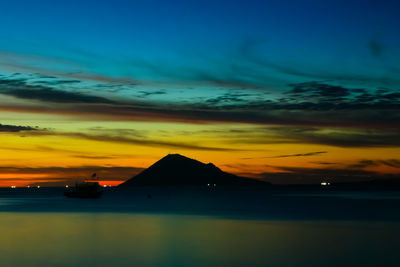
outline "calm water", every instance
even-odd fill
[[[101,200],[75,200],[62,197],[59,190],[23,191],[2,190],[0,200],[0,254],[1,266],[171,266],[400,266],[400,243],[399,192],[301,192],[244,190],[230,189],[213,192],[198,190],[177,190],[148,188],[138,190],[133,193],[107,192]],[[148,192],[152,193],[151,200],[146,197]],[[331,209],[332,216],[326,209]]]

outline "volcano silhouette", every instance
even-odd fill
[[[132,178],[121,184],[120,187],[137,186],[172,186],[195,185],[242,185],[268,185],[269,183],[254,179],[239,177],[229,173],[224,172],[211,163],[206,164],[196,160],[177,154],[169,154],[155,163],[151,166]]]

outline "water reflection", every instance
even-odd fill
[[[112,213],[2,213],[0,219],[0,227],[2,234],[0,245],[1,266],[133,266],[161,265],[166,266],[252,266],[259,265],[282,266],[378,266],[383,264],[387,266],[396,266],[400,261],[399,253],[393,253],[400,243],[397,237],[400,233],[400,225],[396,223],[338,222],[312,221],[314,222],[292,221],[234,220],[195,216],[163,215],[147,215]]]

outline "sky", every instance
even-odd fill
[[[0,14],[0,186],[65,185],[97,173],[104,184],[116,185],[133,176],[167,154],[178,153],[205,162],[212,162],[224,171],[281,184],[294,183],[318,183],[323,180],[348,181],[397,177],[400,173],[400,22],[398,16],[400,5],[398,1],[287,0],[173,1],[76,0],[40,1],[2,0]]]

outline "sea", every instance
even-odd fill
[[[400,190],[351,190],[299,187],[281,187],[273,188],[205,186],[201,187],[169,187],[107,188],[100,199],[78,199],[66,198],[63,194],[63,188],[0,188],[0,266],[400,266]]]

